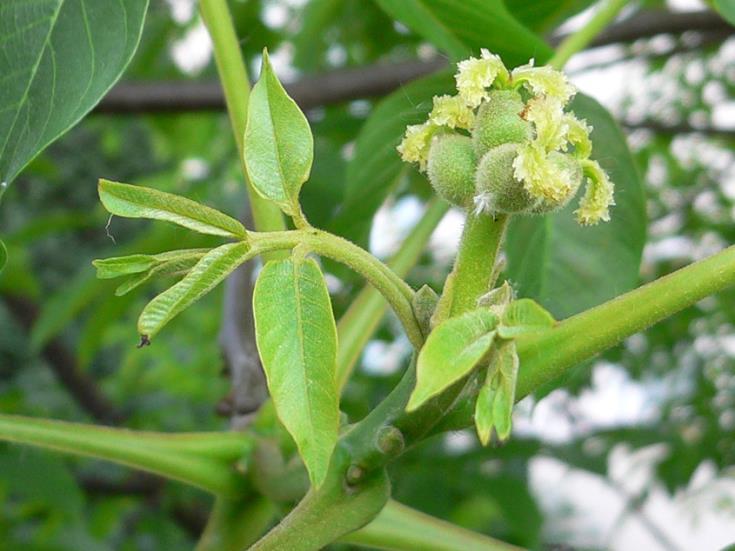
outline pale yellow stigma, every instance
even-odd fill
[[[524,187],[531,196],[537,199],[542,199],[557,204],[563,202],[572,189],[572,184],[567,173],[559,170],[557,166],[549,160],[547,153],[537,142],[531,142],[518,147],[518,154],[513,162],[514,177],[524,183]]]
[[[555,151],[561,149],[566,145],[567,135],[569,128],[568,117],[565,116],[562,103],[557,99],[544,96],[538,96],[528,101],[527,106],[525,119],[533,123],[536,131],[535,141],[547,151]]]
[[[482,49],[480,59],[472,57],[458,63],[458,72],[455,77],[459,95],[469,107],[475,108],[488,97],[488,89],[495,82],[496,78],[504,82],[508,81],[509,75],[507,70],[499,57],[484,49]]]
[[[589,160],[582,161],[584,174],[587,179],[587,185],[585,194],[580,201],[579,207],[575,212],[578,222],[583,225],[594,225],[601,221],[609,222],[609,207],[614,205],[614,187],[607,174],[595,160]]]
[[[418,125],[411,125],[407,127],[404,137],[397,149],[402,159],[407,162],[414,162],[418,164],[421,171],[425,171],[427,165],[429,152],[431,144],[431,140],[439,127],[429,122]]]
[[[451,128],[471,129],[474,124],[475,114],[472,108],[468,106],[462,98],[458,96],[441,95],[433,98],[433,109],[429,116],[429,121],[438,126],[445,126]]]
[[[549,66],[533,67],[533,59],[529,64],[518,67],[512,71],[511,75],[513,82],[521,82],[535,95],[542,95],[559,100],[564,106],[576,93],[576,89],[567,79],[564,73],[556,70]]]

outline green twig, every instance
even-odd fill
[[[374,520],[365,527],[341,539],[340,542],[380,549],[399,551],[413,551],[419,549],[423,551],[522,551],[520,548],[475,532],[470,531],[448,522],[433,517],[391,500]]]
[[[386,308],[386,304],[380,293],[371,287],[366,287],[356,297],[337,324],[339,347],[337,359],[337,377],[339,388],[344,387],[365,345],[377,329]],[[404,277],[417,262],[435,228],[447,212],[448,204],[438,199],[432,199],[422,217],[405,240],[398,251],[387,264],[398,277]]]
[[[616,16],[620,11],[630,0],[603,0],[598,10],[595,14],[586,24],[563,40],[557,48],[555,53],[547,64],[557,69],[562,69],[567,62],[572,56],[586,47]]]
[[[356,245],[338,236],[316,229],[279,232],[250,233],[248,239],[253,249],[260,254],[276,250],[291,249],[298,245],[303,245],[314,252],[343,263],[362,275],[383,295],[394,310],[405,329],[409,339],[416,348],[420,348],[423,343],[423,335],[414,315],[411,302],[414,292],[398,275],[368,252]]]
[[[0,415],[0,440],[36,446],[61,452],[106,460],[181,481],[216,494],[235,495],[242,491],[244,480],[234,469],[234,464],[252,444],[252,440],[241,433],[223,433],[168,435],[164,433],[140,432],[56,421],[44,420],[11,415]]]

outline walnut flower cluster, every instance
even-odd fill
[[[426,123],[408,127],[398,150],[404,161],[417,164],[421,171],[426,172],[437,193],[455,205],[493,213],[524,214],[542,214],[563,208],[574,196],[584,182],[586,188],[575,214],[580,224],[590,225],[609,220],[609,207],[614,205],[613,186],[604,170],[590,157],[592,146],[589,136],[592,128],[565,108],[577,91],[564,74],[547,66],[535,67],[533,61],[509,71],[498,56],[482,49],[480,58],[470,58],[460,62],[455,76],[457,95],[436,96]]]

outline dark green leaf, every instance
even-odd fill
[[[417,373],[416,386],[406,407],[407,411],[415,410],[431,397],[435,396],[468,373],[478,364],[491,348],[495,336],[494,329],[497,323],[497,317],[487,309],[478,309],[447,320],[437,326],[429,335],[425,344],[419,352],[416,369]]]
[[[243,242],[238,242],[221,246],[212,250],[201,258],[184,279],[156,297],[146,305],[138,320],[138,331],[145,341],[153,337],[170,321],[182,311],[206,294],[242,263],[248,260],[252,255],[249,245]]]
[[[201,233],[243,239],[247,233],[240,222],[219,211],[183,197],[149,188],[119,183],[101,179],[98,186],[100,199],[107,210],[114,215],[131,218],[144,218],[168,221]]]
[[[10,182],[32,158],[82,118],[102,97],[118,79],[129,62],[139,42],[148,0],[101,1],[97,0],[4,0],[0,6],[0,143],[0,182]]]
[[[289,259],[268,262],[259,275],[255,288],[253,301],[257,346],[267,378],[268,387],[280,420],[295,440],[314,486],[318,486],[324,481],[333,449],[338,437],[339,409],[336,375],[337,334],[330,299],[322,273],[313,259]]]
[[[4,268],[7,261],[7,249],[1,239],[0,242],[0,275],[1,273]]]
[[[540,33],[545,33],[551,31],[566,19],[582,11],[595,2],[595,0],[537,0],[530,2],[526,0],[504,0],[505,5],[514,17],[531,29]]]
[[[299,107],[288,95],[275,74],[269,60],[268,54],[264,50],[261,77],[254,87],[250,96],[247,123],[244,141],[244,159],[250,181],[260,195],[275,202],[288,214],[299,213],[298,198],[300,188],[309,176],[313,159],[313,139],[308,122]]]
[[[506,8],[501,0],[375,0],[379,5],[390,15],[433,43],[456,61],[478,53],[481,47],[501,55],[506,63],[512,66],[527,62],[532,57],[543,63],[550,57],[552,50],[542,39],[518,22]]]
[[[577,224],[572,213],[576,206],[576,200],[561,212],[543,217],[515,217],[510,226],[506,245],[509,279],[515,283],[519,295],[535,299],[557,318],[561,319],[596,305],[635,287],[639,279],[639,268],[646,232],[645,200],[641,180],[627,146],[624,136],[608,112],[595,99],[579,94],[572,104],[572,110],[594,127],[591,137],[593,142],[593,158],[597,159],[610,176],[615,185],[615,205],[611,210],[611,221],[592,227],[582,227]]]

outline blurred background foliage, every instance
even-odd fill
[[[163,281],[144,286],[123,297],[113,297],[114,282],[96,280],[90,261],[101,257],[208,245],[208,239],[172,226],[108,218],[97,200],[96,179],[103,177],[179,193],[239,216],[246,211],[246,198],[227,118],[221,110],[127,113],[103,102],[102,107],[37,158],[5,194],[0,229],[10,257],[0,281],[0,411],[161,431],[226,430],[230,387],[218,342],[223,300],[221,287],[185,313],[148,348],[136,349],[135,319],[146,301],[165,287]],[[517,408],[515,437],[504,447],[484,450],[464,432],[436,438],[410,453],[392,469],[396,499],[430,513],[529,548],[549,548],[562,543],[581,548],[619,546],[615,531],[633,517],[660,548],[678,548],[677,540],[645,515],[648,499],[662,488],[673,497],[692,492],[692,479],[704,468],[710,484],[732,476],[735,451],[735,290],[710,298],[616,348],[591,365],[580,366],[557,389],[540,393]],[[577,56],[569,70],[581,85],[610,73],[629,79],[622,92],[603,101],[625,127],[638,169],[644,177],[649,229],[639,280],[647,282],[735,241],[735,93],[735,40],[732,28],[635,37]],[[2,444],[0,450],[0,549],[190,549],[210,506],[209,497],[186,487],[98,462],[74,459]],[[393,194],[374,219],[372,248],[384,255],[417,217],[429,193],[424,179],[399,166],[388,127],[402,128],[428,109],[405,86],[384,102],[382,116],[370,118],[381,98],[372,97],[312,107],[307,111],[315,137],[315,162],[311,180],[302,193],[305,210],[313,223],[367,243],[370,222],[387,193]],[[373,64],[435,59],[436,50],[367,0],[231,1],[244,56],[255,76],[262,47],[268,47],[285,81],[324,72]],[[192,2],[152,0],[140,48],[124,77],[124,83],[213,81],[217,76]],[[346,392],[342,406],[352,419],[360,418],[391,390],[409,351],[395,321],[388,316],[370,344]],[[585,472],[607,482],[622,497],[609,535],[585,523],[568,521],[576,504],[547,495],[554,487],[542,479],[549,461],[566,472]],[[412,284],[439,287],[450,266],[452,244],[457,231],[457,213],[450,213],[409,278]],[[505,1],[508,11],[529,28],[547,36],[592,2]],[[629,485],[614,463],[622,449],[629,459],[638,451],[649,453],[650,476]],[[361,282],[330,264],[336,314],[343,312]],[[735,519],[733,493],[724,492],[697,512]],[[678,6],[646,1],[644,9],[670,10]],[[421,87],[442,89],[448,77],[440,76]],[[356,140],[369,144],[356,152]]]

